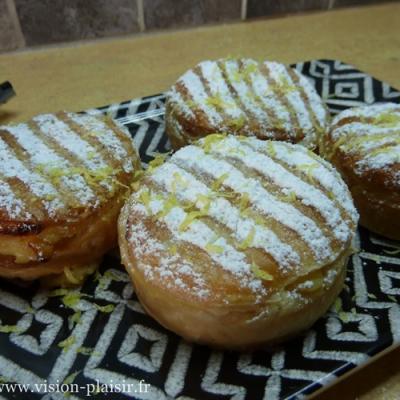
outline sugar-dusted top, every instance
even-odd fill
[[[237,280],[237,284],[261,296],[268,291],[268,281],[294,281],[299,277],[333,262],[349,245],[355,232],[358,216],[346,186],[332,166],[302,146],[273,141],[266,141],[240,136],[214,134],[176,152],[167,162],[156,168],[152,168],[142,183],[140,190],[131,197],[128,214],[133,216],[128,225],[127,239],[136,261],[136,265],[150,278],[164,276],[164,284],[179,285],[193,292],[208,296],[206,277],[210,272],[200,273],[198,265],[204,256],[207,271],[213,268],[224,271]],[[145,262],[157,256],[162,260],[162,264],[155,267]],[[194,259],[190,258],[193,253],[200,254]],[[185,273],[179,272],[183,264]]]
[[[328,122],[328,113],[321,99],[307,78],[295,70],[280,63],[267,61],[260,63],[251,59],[221,59],[214,61],[203,61],[180,77],[169,93],[168,100],[177,114],[189,121],[199,116],[208,123],[210,131],[237,133],[248,136],[256,135],[263,139],[280,139],[300,143],[310,148],[315,147],[318,134],[326,129]]]
[[[129,133],[122,128],[118,127],[110,120],[87,115],[61,112],[56,114],[37,115],[30,122],[0,127],[0,221],[33,222],[64,219],[66,215],[72,215],[80,210],[97,208],[103,204],[103,200],[113,195],[133,172],[136,156]]]
[[[335,152],[340,151],[355,158],[355,172],[360,175],[367,174],[371,171],[385,171],[388,175],[391,184],[396,184],[400,191],[400,105],[392,103],[385,103],[345,110],[334,118],[329,136],[331,142],[330,147],[327,149],[330,157],[334,156]]]

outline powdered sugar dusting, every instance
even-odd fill
[[[168,289],[172,284],[176,285],[182,289],[201,298],[207,298],[209,295],[209,289],[207,289],[204,279],[199,273],[195,271],[190,261],[186,260],[184,264],[181,263],[178,255],[174,255],[168,254],[165,244],[160,242],[150,235],[147,229],[140,219],[136,223],[131,225],[128,240],[133,245],[132,247],[138,267],[143,271],[147,278],[152,279],[159,277],[164,278],[171,277],[171,283],[169,279],[164,279],[164,283]],[[158,256],[160,260],[160,264],[156,267],[152,267],[142,261],[149,255]],[[181,279],[182,275],[190,278],[194,285],[188,285]],[[141,212],[145,215],[147,213],[139,203],[134,210]]]
[[[286,66],[275,62],[264,62],[273,81],[271,85],[264,71],[260,71],[260,64],[250,59],[230,60],[223,59],[215,61],[204,61],[197,65],[197,69],[187,71],[176,83],[184,86],[189,95],[179,92],[179,88],[176,84],[171,90],[167,100],[176,105],[173,109],[190,120],[194,116],[193,109],[203,110],[216,132],[223,132],[229,129],[252,136],[256,133],[253,126],[260,126],[258,134],[268,138],[274,138],[278,131],[296,140],[297,133],[292,122],[292,117],[298,120],[304,134],[301,144],[307,147],[315,147],[317,127],[302,98],[299,90],[304,90],[310,102],[310,106],[319,124],[323,127],[327,126],[328,115],[321,100],[309,81],[298,73],[294,72],[299,78],[299,82],[293,82]],[[210,93],[207,92],[199,75],[195,71],[199,70],[206,82]],[[222,114],[226,114],[228,118],[224,118]]]
[[[197,180],[195,176],[185,171],[181,168],[171,163],[166,163],[154,172],[151,179],[170,193],[176,194],[177,198],[182,201],[188,201],[197,205],[200,210],[204,204],[204,198],[210,199],[210,205],[207,215],[208,215],[231,230],[233,237],[240,242],[244,241],[254,228],[254,235],[253,242],[248,244],[251,247],[260,248],[271,254],[281,267],[289,269],[300,262],[300,257],[290,245],[282,242],[272,231],[262,226],[256,224],[253,220],[241,216],[240,210],[232,205],[229,201],[222,197],[215,197],[218,195],[211,190],[204,184]],[[179,179],[171,179],[171,177],[179,177]]]
[[[237,169],[228,163],[205,154],[203,150],[194,146],[188,146],[175,153],[173,158],[176,164],[208,174],[215,179],[221,178],[224,174],[227,176],[223,183],[227,187],[236,192],[242,194],[246,193],[253,207],[264,215],[270,216],[284,225],[296,232],[307,244],[318,260],[325,260],[330,258],[331,254],[331,249],[329,241],[315,222],[303,214],[295,207],[280,200],[263,188],[260,182],[253,178],[247,178]]]
[[[94,147],[84,140],[65,123],[52,114],[45,114],[34,117],[33,119],[38,125],[43,133],[44,134],[54,139],[63,147],[75,155],[89,168],[93,170],[105,168],[106,164]]]
[[[118,136],[102,122],[96,123],[97,119],[93,116],[80,118],[74,114],[62,114],[67,118],[67,122],[55,115],[47,114],[35,117],[30,123],[5,126],[0,127],[4,137],[0,136],[0,208],[6,212],[9,218],[17,219],[38,218],[38,215],[31,215],[30,206],[30,200],[39,200],[43,208],[51,218],[64,217],[71,208],[82,207],[96,207],[100,204],[101,196],[106,192],[98,192],[100,185],[112,194],[117,186],[116,174],[123,169],[113,169],[101,155],[104,147],[108,147],[116,159],[126,167],[125,172],[134,170],[131,158],[118,140]],[[93,130],[93,134],[99,134],[100,145],[92,146],[68,125],[70,117],[87,124],[87,129]],[[26,186],[28,196],[18,196],[18,183],[7,180],[17,179]],[[53,141],[57,142],[59,147],[49,143]],[[23,190],[22,185],[19,189]]]
[[[198,75],[191,70],[189,70],[177,81],[184,85],[188,92],[192,97],[194,102],[201,108],[208,117],[212,123],[217,125],[222,122],[222,118],[214,106],[207,105],[207,100],[209,97],[206,92],[203,84],[200,79]]]
[[[310,177],[333,194],[340,204],[346,211],[350,219],[355,223],[358,221],[358,214],[353,203],[347,187],[340,176],[332,166],[324,160],[318,157],[318,161],[316,164],[316,155],[307,151],[307,150],[288,143],[276,142],[272,142],[273,150],[276,154],[277,159],[292,167],[299,168],[309,165],[316,166],[309,169],[307,173]],[[259,141],[249,138],[248,142],[251,146],[259,151],[266,152],[268,149],[268,143],[263,143]]]
[[[213,260],[224,269],[237,277],[240,285],[251,289],[255,292],[260,294],[266,292],[261,280],[255,279],[251,269],[251,265],[248,263],[244,254],[238,251],[232,246],[223,237],[219,237],[213,241],[213,245],[218,246],[222,249],[221,253],[208,252],[209,256]],[[204,223],[196,220],[191,223],[186,230],[182,231],[180,228],[188,214],[180,207],[173,207],[165,216],[157,217],[160,221],[164,222],[176,240],[190,243],[206,251],[207,246],[215,235],[213,231]],[[144,213],[151,212],[151,215],[155,215],[164,209],[164,204],[163,200],[151,199],[147,208],[139,203],[133,203],[132,210]],[[141,190],[138,194],[140,197]]]
[[[235,60],[227,60],[223,65],[225,69],[228,80],[231,85],[235,90],[238,98],[244,106],[268,129],[270,127],[268,124],[269,119],[268,115],[257,102],[254,97],[249,95],[251,88],[244,80],[240,79],[236,79],[236,76],[240,76],[240,72],[238,62]]]
[[[32,215],[26,211],[24,202],[20,199],[17,198],[11,188],[7,183],[0,181],[0,209],[4,208],[9,216],[14,219],[20,218],[27,219],[31,219]]]
[[[27,124],[20,124],[19,125],[6,127],[4,130],[10,133],[16,140],[20,146],[24,148],[32,165],[36,168],[43,169],[44,172],[51,173],[52,170],[60,169],[67,170],[72,167],[70,163],[45,145],[31,130]],[[87,185],[82,176],[76,174],[72,176],[63,176],[60,178],[62,182],[68,189],[72,191],[77,198],[84,204],[88,204],[95,201],[95,195],[91,189]]]
[[[333,122],[333,128],[329,134],[333,142],[333,153],[337,147],[344,153],[351,154],[356,157],[356,165],[355,172],[360,175],[369,170],[384,170],[392,174],[398,185],[400,185],[399,172],[398,167],[400,164],[400,105],[392,103],[385,103],[355,108],[343,111],[334,118]],[[350,118],[349,122],[344,120]]]
[[[56,212],[64,206],[63,202],[57,198],[57,191],[53,186],[37,173],[31,171],[24,166],[22,162],[17,159],[10,148],[4,141],[0,139],[0,176],[7,178],[16,178],[23,182],[38,198],[42,199],[43,204],[50,215],[55,215]],[[10,206],[6,204],[5,207],[9,208]]]
[[[109,128],[103,120],[89,115],[82,115],[71,113],[67,113],[68,117],[86,130],[92,132],[100,142],[104,145],[106,149],[111,150],[114,158],[120,161],[123,161],[123,168],[125,172],[132,172],[133,170],[132,160],[128,156],[127,152],[123,144],[113,130]],[[117,129],[130,141],[132,140],[130,135],[122,125]]]
[[[214,62],[209,61],[205,61],[199,64],[203,77],[208,83],[209,88],[212,96],[216,96],[220,97],[223,103],[224,110],[229,117],[235,118],[244,117],[245,115],[241,109],[237,105],[235,100],[232,96],[230,91],[223,77],[220,69],[218,65]]]
[[[289,102],[296,114],[300,125],[303,130],[307,131],[312,131],[313,127],[311,117],[308,111],[305,106],[304,102],[300,95],[296,87],[287,71],[287,67],[282,64],[275,62],[265,62],[264,64],[267,66],[271,74],[271,77],[279,83],[283,82],[295,88],[295,90],[287,90],[286,96]]]
[[[307,77],[298,72],[297,70],[293,69],[293,73],[297,75],[300,84],[310,102],[311,109],[312,109],[318,121],[322,128],[326,128],[328,120],[328,110],[324,107],[320,97],[312,85],[309,81]]]
[[[232,135],[215,147],[215,153],[222,156],[229,155],[233,158],[239,159],[248,167],[257,171],[272,180],[276,185],[280,186],[283,194],[294,193],[296,199],[300,199],[304,205],[312,207],[322,215],[335,237],[342,242],[346,242],[349,238],[350,232],[346,223],[342,219],[339,211],[335,205],[323,192],[294,175],[266,155],[259,153],[248,148],[241,156],[235,155],[235,150],[240,144],[237,138]],[[318,166],[314,159],[313,165]]]

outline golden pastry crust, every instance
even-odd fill
[[[166,131],[174,149],[179,148],[209,134],[226,132],[239,135],[254,136],[260,139],[280,140],[301,144],[310,149],[315,149],[319,137],[329,125],[329,114],[323,102],[307,78],[294,69],[279,63],[266,61],[259,63],[251,59],[222,59],[215,61],[203,61],[180,77],[168,94],[166,104]]]
[[[336,171],[327,163],[301,146],[237,136],[210,135],[197,143],[179,150],[167,162],[147,173],[141,182],[141,187],[124,206],[119,219],[119,241],[122,260],[131,277],[140,301],[149,313],[163,325],[189,340],[218,347],[240,349],[280,341],[307,328],[329,308],[342,287],[347,259],[352,251],[351,242],[355,233],[358,217],[347,188]]]
[[[82,283],[82,271],[93,271],[93,266],[98,264],[104,254],[117,244],[116,223],[120,209],[129,193],[129,186],[135,173],[140,167],[139,159],[128,132],[118,126],[109,118],[61,112],[56,114],[39,115],[27,123],[0,127],[0,276],[28,280],[65,274],[68,282],[73,284]]]
[[[333,119],[330,131],[323,139],[320,147],[322,155],[333,163],[341,173],[351,192],[360,215],[360,223],[372,231],[395,240],[400,240],[400,105],[388,103],[345,110]]]

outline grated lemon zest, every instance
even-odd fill
[[[64,385],[71,385],[74,381],[77,376],[78,376],[81,371],[81,370],[74,372],[67,376],[63,382]]]
[[[268,155],[272,156],[270,157],[275,157],[276,155],[276,151],[275,149],[272,141],[268,141],[267,144],[267,151]]]
[[[380,114],[373,119],[374,124],[384,125],[386,127],[394,127],[398,125],[400,125],[400,114],[387,112]]]
[[[163,209],[157,213],[157,217],[161,218],[165,216],[175,207],[179,205],[179,203],[175,195],[174,194],[170,194],[163,204]]]
[[[100,311],[101,312],[106,313],[110,313],[114,311],[115,307],[115,305],[111,304],[104,306],[102,306],[95,304],[96,309]]]
[[[226,136],[226,134],[222,133],[213,133],[215,134],[211,134],[205,137],[202,142],[202,146],[205,153],[209,153],[211,150],[213,145],[219,142],[225,138]]]
[[[246,123],[246,119],[244,116],[240,116],[242,117],[235,118],[230,121],[230,125],[233,129],[238,130],[244,127],[245,123]]]
[[[71,324],[78,324],[80,321],[82,316],[82,312],[80,311],[75,311],[74,314],[69,317],[69,320]]]
[[[267,272],[261,269],[258,265],[253,262],[252,261],[251,270],[256,277],[262,280],[268,281],[272,281],[273,280],[273,276]]]
[[[168,153],[157,153],[154,158],[153,160],[148,163],[148,167],[147,171],[149,172],[153,171],[163,164],[168,156],[170,154]]]
[[[205,250],[209,253],[213,253],[222,254],[224,252],[224,248],[222,246],[216,245],[212,243],[207,243],[205,246]]]
[[[299,168],[305,172],[309,180],[309,181],[313,182],[314,180],[313,174],[313,170],[319,167],[319,164],[315,163],[311,164],[301,164],[300,163]]]
[[[147,188],[140,192],[138,198],[140,202],[144,205],[148,214],[149,215],[153,214],[152,213],[150,208],[151,194],[150,190]]]
[[[297,90],[296,86],[290,83],[289,81],[285,76],[281,75],[275,85],[276,88],[284,93],[289,93]]]
[[[391,250],[383,249],[384,252],[391,255],[395,255],[400,254],[400,247],[399,249],[393,250]]]
[[[234,103],[229,102],[223,99],[221,95],[219,94],[215,94],[217,95],[210,96],[206,99],[205,103],[209,106],[212,106],[218,108],[230,108],[235,106]]]
[[[176,245],[174,244],[170,245],[168,248],[168,252],[172,255],[176,255],[178,250]]]
[[[63,352],[67,352],[71,347],[72,346],[76,343],[76,339],[75,336],[71,335],[66,339],[58,343],[58,347],[62,348],[63,350]]]
[[[239,208],[240,212],[242,212],[248,207],[250,202],[248,193],[243,193],[240,198],[239,204]]]
[[[254,240],[255,232],[255,227],[252,227],[249,233],[245,239],[238,245],[238,249],[240,250],[244,250],[250,247],[251,247],[252,244]]]
[[[83,280],[78,278],[79,277],[74,276],[72,269],[68,267],[65,267],[64,270],[64,274],[68,281],[74,284],[78,284],[82,283]]]
[[[211,188],[214,191],[218,191],[223,184],[223,183],[229,176],[229,174],[228,173],[224,173],[212,183]]]
[[[15,325],[0,325],[0,333],[21,333],[22,331],[23,330],[19,327]]]
[[[180,232],[185,231],[194,220],[205,215],[203,211],[194,211],[187,213],[187,214],[183,222],[180,224],[179,229]]]

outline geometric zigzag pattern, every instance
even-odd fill
[[[9,282],[0,281],[0,326],[15,326],[14,332],[0,333],[0,374],[2,381],[34,384],[49,383],[75,383],[83,390],[69,395],[70,399],[86,399],[85,387],[90,384],[126,383],[138,388],[141,381],[149,385],[147,392],[113,393],[112,399],[222,399],[297,399],[313,392],[392,345],[400,343],[400,244],[373,235],[361,227],[358,236],[359,253],[353,256],[349,266],[345,290],[341,293],[339,302],[307,332],[283,346],[247,353],[213,351],[205,347],[189,344],[160,326],[145,313],[136,298],[128,277],[116,258],[110,255],[105,258],[98,277],[85,283],[73,306],[69,306],[60,296],[37,290],[36,286],[21,287]],[[295,64],[296,69],[308,76],[333,113],[352,106],[388,101],[400,102],[400,93],[349,65],[334,60],[320,60]],[[164,133],[163,116],[164,96],[162,94],[86,111],[90,113],[107,113],[129,128],[144,164],[148,163],[156,153],[169,151],[169,143]],[[0,399],[65,399],[62,393],[39,393],[9,394],[2,392]],[[110,394],[97,393],[95,399],[109,398]]]

